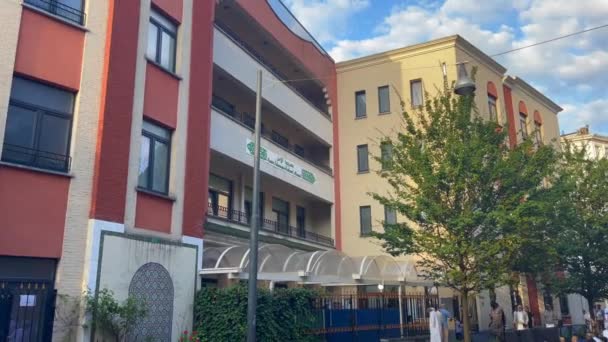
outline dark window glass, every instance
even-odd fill
[[[548,304],[549,305],[553,308],[553,297],[550,288],[547,286],[545,286],[543,293],[543,298],[545,306],[546,308]]]
[[[524,113],[520,113],[519,118],[521,135],[522,141],[526,139],[528,136],[527,119],[527,115]]]
[[[366,145],[361,145],[357,146],[357,156],[358,168],[358,172],[365,172],[369,171],[368,152],[368,146]]]
[[[302,146],[295,144],[294,147],[294,152],[298,155],[302,157],[305,157],[305,150]]]
[[[218,96],[214,95],[212,97],[212,106],[229,115],[234,116],[235,112],[235,106],[231,103],[224,99]],[[255,119],[252,120],[255,121]]]
[[[391,143],[389,142],[383,142],[381,145],[381,157],[382,169],[385,170],[390,169],[390,168],[392,164],[392,153],[393,147]]]
[[[148,28],[148,44],[146,52],[147,57],[164,68],[172,72],[176,71],[175,70],[176,43],[177,29],[176,25],[156,11],[152,10]]]
[[[385,219],[385,223],[388,224],[396,224],[397,222],[397,220],[396,211],[386,206],[384,208]]]
[[[138,187],[163,194],[168,194],[169,164],[170,166],[170,131],[164,128],[146,121],[143,122],[142,137],[140,151],[140,160],[138,182]]]
[[[58,171],[67,171],[69,167],[69,150],[72,121],[72,114],[75,94],[26,79],[14,77],[11,92],[9,107],[7,117],[2,159],[5,161]]]
[[[305,237],[306,214],[306,209],[303,207],[297,206],[296,209],[296,224],[298,236],[303,237]]]
[[[355,93],[356,116],[356,118],[361,118],[366,116],[366,95],[365,91],[359,91]]]
[[[389,87],[387,86],[383,86],[378,88],[379,113],[386,113],[390,112],[390,106]]]
[[[569,315],[569,307],[567,295],[563,294],[559,296],[560,310],[560,311],[562,315]]]
[[[272,140],[276,143],[286,148],[289,148],[289,140],[276,131],[273,130],[271,136]]]
[[[247,217],[248,223],[250,222],[252,215],[252,211],[253,193],[252,188],[248,187],[245,187],[245,212]],[[264,218],[264,193],[260,191],[259,200],[260,198],[259,209],[259,214],[261,218]]]
[[[209,207],[211,210],[212,215],[223,218],[230,218],[231,208],[232,186],[232,182],[228,179],[212,174],[211,173],[209,180]]]
[[[275,215],[276,229],[278,232],[287,233],[289,232],[289,202],[283,200],[275,197],[272,197],[272,210]]]
[[[371,215],[371,207],[369,206],[361,206],[360,209],[360,231],[361,235],[368,235],[372,232]]]
[[[497,110],[497,100],[494,96],[490,95],[488,95],[488,96],[489,116],[490,120],[496,122],[498,121]]]
[[[411,99],[413,108],[414,107],[418,107],[424,105],[423,94],[422,80],[418,79],[419,80],[414,80],[410,81]]]
[[[24,2],[63,18],[70,21],[83,26],[84,22],[83,0],[25,0]]]

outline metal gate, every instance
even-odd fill
[[[56,295],[51,282],[39,281],[13,280],[0,280],[0,342],[42,342],[51,341],[52,335],[55,300]]]
[[[311,333],[324,336],[325,340],[329,342],[346,341],[378,341],[382,338],[387,338],[405,336],[429,336],[428,316],[427,311],[429,307],[438,307],[439,299],[437,295],[402,295],[400,299],[398,293],[365,293],[359,294],[318,297],[312,302],[316,317],[316,327]]]

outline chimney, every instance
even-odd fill
[[[589,125],[585,125],[585,127],[580,128],[578,132],[579,135],[585,135],[589,134]]]

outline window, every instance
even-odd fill
[[[380,147],[381,149],[381,157],[382,169],[385,170],[390,169],[390,168],[392,164],[392,151],[393,147],[391,143],[389,142],[383,142]]]
[[[273,197],[272,200],[272,211],[276,217],[274,217],[276,224],[276,231],[283,233],[289,233],[289,202],[283,200],[279,198]]]
[[[390,208],[386,206],[384,206],[385,223],[390,225],[398,223],[397,222],[396,210]]]
[[[209,196],[208,200],[211,213],[214,216],[225,218],[231,218],[231,213],[232,181],[216,175],[211,174],[209,180]]]
[[[416,79],[418,80],[414,80],[410,81],[411,99],[413,108],[414,107],[418,107],[423,105],[424,104],[423,95],[422,80],[420,79]]]
[[[273,130],[271,136],[272,140],[276,143],[288,149],[289,147],[289,140],[276,131]]]
[[[85,15],[83,11],[83,0],[25,0],[24,2],[28,4],[36,7],[58,16],[70,21],[79,25],[83,25]]]
[[[294,153],[301,157],[305,157],[305,150],[302,146],[295,144],[294,147]]]
[[[143,125],[140,158],[138,186],[147,190],[163,194],[168,194],[169,164],[170,166],[170,140],[171,132],[165,128],[144,120]]]
[[[305,227],[306,223],[306,209],[303,207],[297,206],[296,209],[296,224],[297,232],[299,237],[305,237],[306,233]]]
[[[366,117],[366,95],[365,91],[359,91],[355,93],[356,116],[356,118],[361,118]]]
[[[378,88],[379,113],[386,113],[390,112],[390,103],[389,90],[389,86],[387,85],[388,86],[383,86]]]
[[[360,234],[363,236],[369,235],[372,231],[371,216],[371,207],[369,206],[362,206],[358,209],[360,209]]]
[[[536,122],[535,123],[535,142],[536,146],[540,146],[542,142],[542,136],[541,129],[542,127],[540,123]]]
[[[357,147],[357,154],[358,172],[362,173],[363,172],[367,172],[369,171],[368,152],[368,146],[366,145],[360,145],[358,146]]]
[[[253,190],[249,187],[245,187],[245,202],[244,200],[245,211],[247,219],[247,223],[251,223],[252,214]],[[264,193],[260,191],[259,196],[259,212],[260,218],[264,219]]]
[[[172,72],[175,72],[176,41],[177,27],[170,21],[152,9],[149,25],[148,42],[146,56],[155,63]]]
[[[212,97],[212,106],[221,111],[232,116],[234,116],[235,112],[235,106],[231,103],[224,99],[218,96],[214,95]]]
[[[57,171],[67,172],[69,168],[69,152],[74,102],[74,94],[69,92],[18,77],[13,77],[10,99],[6,122],[6,128],[3,147],[2,160],[4,161]]]
[[[489,117],[490,121],[498,122],[497,107],[497,100],[495,96],[489,95],[488,94]]]
[[[521,111],[519,117],[520,124],[520,128],[522,141],[526,139],[527,139],[528,135],[527,124],[527,116],[525,113],[521,113]]]
[[[548,306],[552,306],[550,307],[553,308],[553,297],[550,288],[551,287],[545,286],[543,293],[543,297],[545,308],[547,308]]]

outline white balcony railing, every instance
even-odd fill
[[[330,203],[334,202],[334,184],[333,177],[320,168],[305,160],[299,158],[263,137],[260,145],[264,150],[264,158],[260,164],[260,168],[262,172],[281,180]],[[252,146],[253,134],[248,127],[213,108],[211,120],[211,148],[233,159],[253,167],[253,159]]]
[[[263,70],[264,85],[262,96],[280,110],[288,115],[297,122],[329,145],[333,144],[332,122],[329,118],[291,88],[287,86],[264,65],[257,60],[226,34],[216,27],[214,31],[214,40],[213,57],[214,63],[220,67],[253,91],[256,89],[257,75],[258,70]]]

